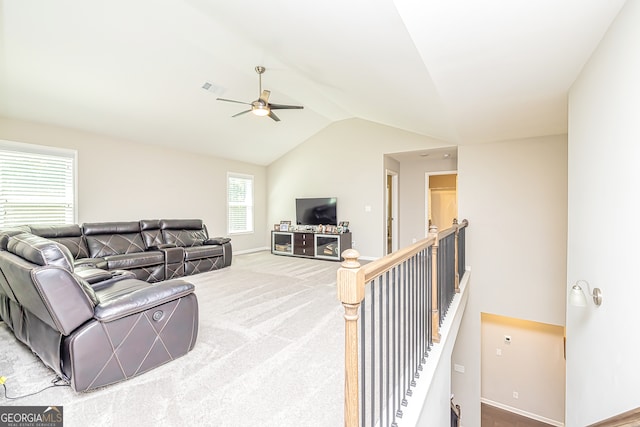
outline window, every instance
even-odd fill
[[[228,233],[232,234],[253,232],[253,176],[233,173],[228,173],[227,178],[228,223]]]
[[[0,227],[7,227],[24,224],[70,224],[76,222],[75,184],[76,166],[76,151],[0,140]]]

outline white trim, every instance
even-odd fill
[[[19,152],[64,157],[71,159],[73,168],[72,175],[73,197],[73,204],[72,223],[78,223],[78,212],[79,208],[78,195],[78,152],[76,149],[72,149],[20,142],[0,139],[0,149]]]
[[[226,182],[226,223],[227,235],[232,236],[246,234],[255,234],[255,176],[250,174],[227,171]],[[230,206],[229,201],[229,182],[231,177],[249,180],[251,181],[251,230],[247,230],[243,231],[233,232],[230,230],[229,217],[229,210]]]
[[[77,150],[71,149],[48,146],[29,143],[26,143],[0,139],[0,148],[5,147],[3,148],[25,152],[41,154],[47,154],[65,156],[72,158],[75,160],[77,159]]]
[[[399,226],[398,222],[399,220],[398,209],[399,199],[398,190],[399,186],[398,183],[399,173],[390,169],[385,169],[385,204],[384,208],[385,214],[385,231],[384,242],[385,252],[386,254],[387,240],[386,232],[388,221],[388,208],[389,201],[387,200],[388,192],[386,188],[388,175],[392,177],[392,198],[391,202],[392,206],[392,243],[391,248],[393,252],[398,250],[399,240]]]
[[[481,402],[491,406],[529,418],[535,420],[555,426],[560,427],[564,427],[564,422],[554,420],[513,407],[486,399],[485,397],[480,399]]]

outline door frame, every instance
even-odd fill
[[[388,239],[389,207],[391,207],[391,248],[392,252],[397,251],[399,238],[398,233],[399,228],[398,219],[398,203],[399,199],[398,194],[398,172],[386,168],[385,173],[385,211],[384,244],[384,250],[385,254],[388,254]],[[391,188],[392,200],[389,200],[387,188],[388,177],[391,177]]]
[[[429,198],[430,194],[429,192],[430,176],[441,175],[447,175],[456,174],[456,183],[457,179],[458,170],[448,170],[446,171],[437,171],[425,172],[425,188],[424,192],[425,206],[424,216],[425,226],[425,237],[427,237],[429,232]],[[457,188],[457,183],[456,186],[456,200],[458,195]]]

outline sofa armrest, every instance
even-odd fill
[[[228,243],[232,240],[230,238],[222,237],[213,237],[215,238],[210,238],[205,241],[204,242],[205,245],[221,245],[227,243]]]
[[[74,268],[81,267],[105,269],[107,269],[107,264],[104,258],[81,258],[74,261]]]
[[[78,266],[74,269],[74,273],[81,278],[90,284],[92,284],[110,279],[113,277],[113,273],[106,270],[101,269],[93,267],[88,264],[85,264]]]
[[[110,270],[108,273],[110,274],[110,278],[100,281],[88,284],[94,291],[98,291],[110,287],[115,283],[122,280],[131,279],[136,279],[135,273],[125,270]]]
[[[165,245],[167,246],[159,249],[164,253],[165,260],[165,264],[170,264],[181,263],[184,261],[185,251],[183,247],[179,247],[172,245]]]
[[[186,296],[194,291],[194,285],[186,281],[179,279],[170,280],[151,285],[135,279],[119,281],[115,286],[119,284],[125,284],[121,292],[110,290],[104,294],[97,292],[100,298],[100,303],[95,307],[94,314],[95,319],[102,322],[110,322],[133,314],[142,312],[167,302]],[[135,284],[133,287],[125,285],[126,282],[141,282],[139,286]]]

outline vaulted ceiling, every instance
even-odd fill
[[[266,165],[333,122],[350,118],[360,118],[459,144],[563,133],[567,131],[567,95],[569,88],[625,2],[621,0],[328,0],[318,2],[283,0],[111,0],[1,0],[0,5],[0,116],[68,127],[144,143],[168,146]],[[231,118],[248,106],[217,101],[218,96],[248,102],[259,98],[257,64],[266,67],[262,87],[271,91],[270,103],[304,105],[304,110],[278,110],[279,122],[249,114]],[[209,91],[202,88],[206,82],[213,84]]]

